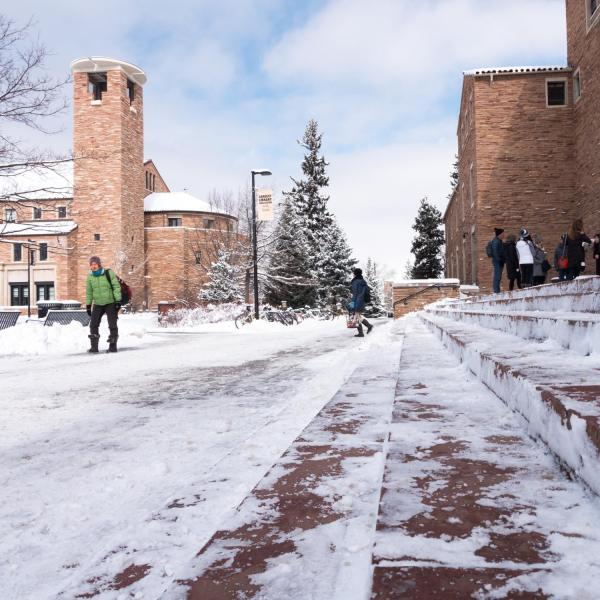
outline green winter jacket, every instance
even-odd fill
[[[86,305],[94,304],[104,306],[116,302],[121,302],[121,290],[119,282],[112,270],[106,269],[101,276],[95,276],[90,273],[87,278],[86,285]],[[112,286],[110,286],[106,275],[108,271]]]

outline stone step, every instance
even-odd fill
[[[371,600],[465,600],[469,598],[545,598],[578,599],[594,597],[587,586],[600,574],[596,556],[600,545],[593,521],[600,517],[600,501],[590,500],[584,487],[564,476],[544,446],[528,437],[524,420],[510,410],[463,368],[416,318],[408,320],[398,380],[373,556],[374,568]]]
[[[467,323],[454,321],[428,313],[420,313],[419,317],[468,368],[512,409],[521,414],[528,422],[530,434],[541,439],[568,469],[587,484],[595,493],[600,494],[600,358],[596,356],[581,357],[568,352],[557,352],[556,348],[532,341],[526,343],[520,338]]]
[[[175,585],[161,595],[161,599],[228,600],[234,598],[260,598],[264,600],[280,600],[284,598],[334,598],[369,597],[371,554],[384,460],[384,450],[388,434],[402,342],[401,332],[396,328],[379,345],[365,346],[365,358],[347,382],[294,442],[256,487],[178,577]]]
[[[564,348],[572,351],[579,355],[585,356],[600,351],[600,316],[588,313],[565,312],[559,313],[548,312],[542,313],[533,313],[525,311],[514,311],[489,309],[485,311],[480,310],[458,309],[450,307],[433,305],[425,309],[427,314],[434,315],[457,321],[475,324],[481,327],[502,331],[522,338],[543,341],[548,339],[555,340]]]

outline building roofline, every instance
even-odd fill
[[[72,61],[70,65],[72,72],[101,72],[111,70],[123,70],[133,81],[143,87],[147,80],[146,74],[140,67],[128,62],[108,57],[99,57],[95,56],[76,59]]]
[[[478,76],[501,75],[521,75],[536,74],[558,72],[570,72],[573,70],[571,67],[563,65],[552,65],[548,66],[529,66],[495,67],[486,67],[467,70],[463,72],[463,76]]]

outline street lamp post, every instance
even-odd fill
[[[258,277],[257,252],[257,230],[256,209],[255,186],[255,175],[268,176],[272,174],[269,170],[263,169],[251,170],[252,178],[252,227],[253,231],[252,235],[253,243],[253,278],[255,319],[259,319],[259,300]]]

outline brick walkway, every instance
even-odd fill
[[[399,330],[392,342],[381,348],[372,348],[362,365],[296,441],[225,524],[201,550],[163,599],[217,600],[243,598],[317,600],[387,599],[546,598],[593,598],[589,582],[600,577],[598,528],[600,504],[577,483],[567,480],[543,446],[527,437],[523,422],[477,381],[418,323],[411,320],[398,371],[402,336]]]

